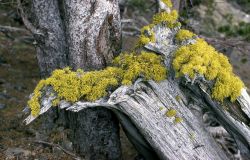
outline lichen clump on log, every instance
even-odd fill
[[[173,4],[172,4],[171,0],[162,0],[163,3],[170,8],[172,8]]]
[[[227,57],[220,53],[215,50],[212,46],[208,45],[206,41],[202,39],[198,38],[194,44],[189,44],[181,47],[176,51],[175,56],[173,62],[173,66],[176,72],[177,77],[182,75],[186,75],[193,79],[197,76],[202,75],[208,80],[214,80],[215,82],[212,91],[212,97],[218,101],[222,101],[229,96],[231,101],[235,101],[237,97],[241,94],[241,90],[244,86],[243,82],[233,73],[232,67],[229,62]]]
[[[169,117],[175,117],[177,113],[178,112],[174,109],[170,109],[166,112],[166,116]]]
[[[142,51],[140,55],[136,55],[136,53],[126,54],[122,54],[114,59],[113,65],[118,67],[122,69],[124,72],[122,80],[122,84],[127,85],[128,85],[132,84],[134,80],[135,80],[139,77],[141,77],[147,80],[152,79],[156,81],[160,81],[164,79],[166,79],[166,70],[165,66],[163,66],[161,62],[163,61],[162,57],[153,53],[147,52]]]
[[[175,28],[173,27],[181,26],[180,22],[177,21],[178,17],[178,12],[176,10],[172,10],[170,13],[166,12],[162,12],[158,13],[153,16],[153,24],[156,25],[164,23],[165,24],[170,28]]]
[[[131,54],[123,53],[121,55],[114,59],[112,66],[108,67],[105,69],[98,71],[85,72],[81,70],[75,72],[67,68],[59,70],[55,70],[50,77],[45,80],[41,80],[35,89],[32,97],[28,102],[29,107],[30,105],[32,115],[35,116],[39,114],[40,110],[40,99],[42,96],[42,89],[46,86],[52,86],[54,90],[57,94],[57,98],[52,101],[52,105],[57,106],[60,100],[65,100],[69,102],[75,102],[81,100],[94,101],[108,95],[108,91],[116,88],[121,85],[130,85],[139,77],[143,78],[147,80],[151,79],[156,81],[160,81],[166,79],[167,70],[163,64],[163,60],[161,56],[155,54],[150,52],[141,51],[139,54],[133,51]],[[177,76],[185,75],[192,79],[202,75],[208,80],[212,80],[215,82],[212,91],[212,97],[218,101],[222,101],[229,97],[233,102],[239,96],[244,85],[242,81],[238,77],[233,74],[232,68],[226,57],[222,53],[218,53],[213,47],[207,44],[204,40],[199,38],[192,32],[184,29],[180,29],[175,36],[176,40],[181,41],[197,38],[195,44],[189,44],[179,47],[176,51],[172,64]],[[142,28],[140,37],[138,41],[137,47],[142,47],[151,42],[152,43],[156,42],[154,27],[157,25],[164,25],[171,29],[182,25],[177,21],[178,17],[178,13],[175,9],[170,12],[163,11],[153,16],[153,23]],[[163,3],[170,8],[173,6],[170,0],[163,0]]]
[[[138,42],[137,47],[141,47],[150,42],[154,43],[155,41],[155,35],[153,31],[152,32],[152,27],[155,25],[150,24],[152,25],[148,25],[143,27],[140,32],[141,32],[141,34],[138,40]]]
[[[69,102],[75,102],[81,100],[94,101],[108,95],[108,91],[117,88],[119,85],[124,84],[126,85],[131,84],[139,77],[141,77],[147,80],[151,79],[156,81],[160,81],[166,79],[167,71],[162,62],[162,58],[160,56],[150,52],[146,52],[142,51],[142,52],[138,54],[134,53],[129,54],[127,53],[122,53],[119,57],[115,58],[112,66],[99,71],[95,71],[85,72],[80,69],[75,72],[68,67],[63,69],[58,69],[52,72],[52,74],[49,78],[40,81],[34,91],[32,98],[28,101],[28,105],[31,109],[31,114],[36,117],[40,111],[40,99],[42,95],[42,91],[45,86],[51,86],[56,93],[56,99],[52,101],[52,105],[55,106],[59,103],[60,100],[65,100]]]
[[[194,37],[196,35],[194,33],[188,30],[184,29],[180,29],[176,35],[176,39],[179,41],[182,41],[190,39]]]

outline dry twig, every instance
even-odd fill
[[[34,141],[35,143],[44,144],[49,146],[56,147],[60,149],[65,153],[71,156],[76,160],[81,160],[81,158],[77,156],[73,153],[65,149],[61,146],[57,144],[52,143],[43,141]]]

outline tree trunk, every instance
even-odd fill
[[[121,44],[121,33],[119,9],[117,0],[111,1],[95,0],[97,1],[76,1],[66,0],[62,1],[58,0],[32,0],[32,6],[34,17],[34,23],[36,27],[30,27],[30,25],[26,25],[34,35],[37,45],[36,44],[37,57],[42,77],[48,77],[53,70],[69,66],[75,69],[94,70],[103,68],[110,63],[114,56],[119,53]],[[103,108],[91,109],[77,113],[66,113],[66,117],[63,113],[59,112],[59,116],[56,111],[50,111],[49,115],[43,118],[46,122],[46,127],[53,128],[53,121],[64,118],[60,121],[66,122],[65,117],[68,118],[68,126],[72,129],[71,136],[74,148],[78,153],[88,159],[121,159],[121,153],[119,135],[119,128],[118,123],[113,113]]]

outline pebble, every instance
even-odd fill
[[[21,156],[21,155],[25,157],[26,157],[30,156],[32,152],[31,151],[20,148],[8,148],[4,153],[7,159],[15,158],[17,156]]]
[[[0,103],[0,109],[3,109],[7,106],[5,104]]]

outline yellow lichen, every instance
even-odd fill
[[[34,116],[38,115],[40,111],[40,103],[41,93],[42,95],[41,91],[45,85],[46,85],[45,80],[40,80],[40,81],[37,85],[33,93],[33,94],[32,98],[28,101],[28,106],[32,107],[31,108],[31,114]]]
[[[195,140],[195,133],[194,132],[190,133],[190,136],[189,136],[192,141]]]
[[[181,98],[178,94],[175,98],[179,103],[181,99]]]
[[[166,68],[163,66],[161,56],[154,54],[154,53],[142,51],[140,54],[133,53],[129,54],[128,53],[124,53],[114,59],[113,65],[112,67],[108,67],[102,70],[98,71],[84,72],[83,70],[79,69],[75,72],[68,67],[63,69],[58,69],[52,72],[51,76],[45,80],[41,80],[38,84],[34,91],[34,95],[32,97],[28,102],[28,106],[31,108],[31,112],[33,116],[37,116],[40,111],[40,101],[42,90],[45,86],[51,86],[56,93],[57,98],[52,101],[52,106],[57,106],[60,100],[65,100],[69,102],[75,102],[81,99],[88,101],[93,101],[101,98],[108,95],[108,91],[117,88],[121,84],[132,84],[138,77],[142,77],[147,80],[151,79],[157,81],[162,80],[166,78]]]
[[[166,116],[169,117],[175,117],[177,113],[178,112],[174,109],[170,109],[166,112]]]
[[[174,122],[175,124],[180,123],[184,120],[180,117],[175,117]]]
[[[180,29],[176,35],[176,39],[180,41],[187,40],[192,38],[196,35],[194,33],[188,30],[182,29],[181,30]]]
[[[173,66],[175,70],[178,75],[188,75],[192,80],[197,75],[203,75],[208,80],[215,80],[214,86],[212,90],[212,97],[217,100],[222,101],[229,96],[233,102],[240,94],[241,90],[244,86],[242,81],[238,77],[233,74],[232,68],[226,56],[221,53],[217,52],[213,47],[209,45],[202,39],[197,39],[196,43],[180,47],[176,52],[173,62]]]
[[[60,100],[61,99],[57,98],[52,101],[52,106],[57,106],[59,104]]]
[[[81,96],[80,90],[79,89],[80,83],[81,83],[79,78],[76,77],[78,77],[77,72],[72,72],[68,66],[67,68],[66,68],[62,70],[55,70],[50,77],[45,80],[47,86],[52,86],[54,90],[57,94],[58,98],[62,99],[62,98],[66,100],[66,101],[73,102],[77,101]]]
[[[160,107],[159,110],[161,111],[166,107]]]
[[[137,47],[141,47],[149,43],[150,42],[154,43],[155,41],[155,35],[153,31],[152,32],[152,27],[155,25],[149,24],[151,25],[144,26],[141,30],[141,34],[138,40]]]
[[[134,80],[135,80],[139,77],[143,77],[147,80],[152,79],[156,81],[160,81],[164,79],[166,79],[166,75],[167,73],[166,68],[162,65],[162,61],[161,56],[159,56],[150,52],[148,52],[142,51],[140,55],[136,55],[136,53],[128,54],[124,53],[114,59],[114,65],[120,68],[125,71],[126,71],[123,76],[122,84],[127,85],[132,84]]]
[[[165,12],[161,12],[154,15],[153,20],[153,24],[157,25],[158,24],[162,23],[166,23],[169,28],[173,28],[180,25],[180,23],[178,22],[176,22],[178,18],[178,12],[175,10],[174,10],[169,13]]]
[[[172,4],[171,0],[161,0],[164,4],[170,8],[172,8],[173,4]]]
[[[95,71],[84,73],[81,77],[81,83],[80,87],[81,97],[88,101],[93,101],[101,98],[107,95],[107,89],[114,88],[118,86],[121,79],[122,74],[123,76],[123,71],[120,69],[116,67],[109,67],[105,69],[100,71]]]

